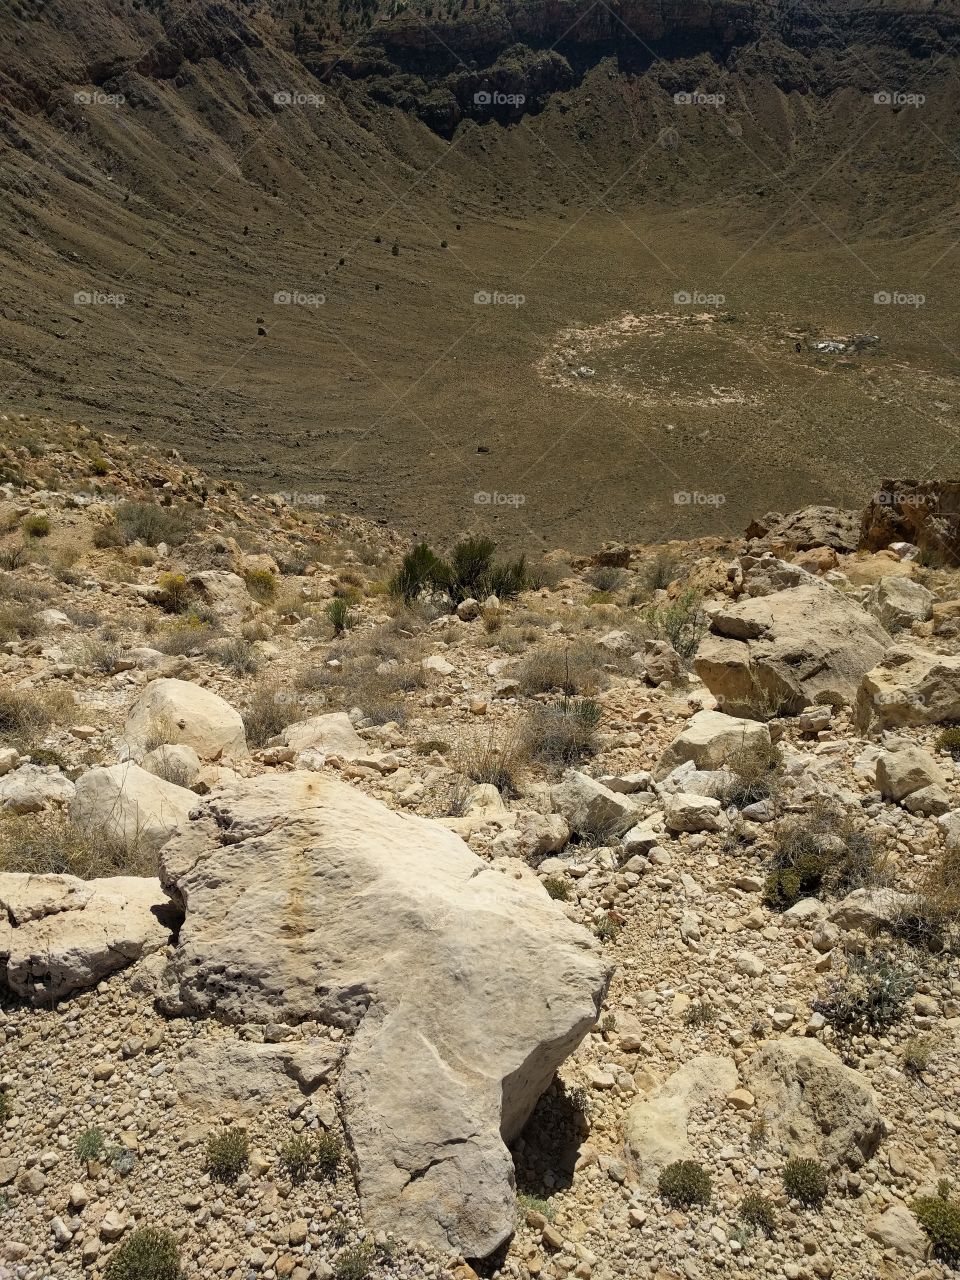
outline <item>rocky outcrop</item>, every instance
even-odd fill
[[[186,914],[162,996],[167,1009],[239,1022],[299,1023],[309,1019],[342,1027],[352,1034],[338,1089],[367,1222],[473,1256],[486,1256],[512,1233],[515,1222],[512,1165],[505,1143],[518,1133],[556,1069],[594,1024],[609,976],[593,938],[571,922],[537,885],[504,876],[478,859],[457,836],[430,821],[394,813],[351,787],[315,773],[295,772],[226,787],[206,802],[193,822],[166,845],[161,858],[162,882]]]
[[[746,537],[778,555],[821,547],[827,547],[842,552],[852,552],[858,547],[859,517],[856,511],[821,505],[811,505],[787,515],[771,512],[751,524],[746,531]]]
[[[711,633],[703,640],[695,662],[696,672],[729,714],[755,713],[759,703],[780,714],[798,714],[805,707],[818,702],[852,703],[863,675],[880,660],[891,640],[880,624],[857,604],[832,587],[812,578],[796,587],[722,606],[711,617]]]
[[[939,723],[960,719],[960,657],[936,654],[917,645],[903,643],[890,648],[878,663],[864,674],[856,699],[856,719],[860,730],[891,728],[896,726]]]
[[[925,481],[885,479],[862,514],[859,545],[862,550],[879,551],[897,542],[907,542],[920,547],[950,564],[960,564],[960,481]]]
[[[120,843],[130,851],[142,854],[156,853],[177,826],[184,823],[197,798],[191,791],[161,779],[130,761],[103,768],[94,768],[80,776],[70,807],[70,816],[77,825],[92,835],[101,835],[108,840]]]
[[[189,681],[164,677],[149,684],[129,712],[124,732],[125,741],[133,750],[145,753],[162,744],[184,744],[192,746],[202,760],[245,756],[247,752],[243,722],[238,712],[217,694]]]
[[[864,602],[867,609],[890,634],[909,628],[915,623],[927,621],[931,616],[935,598],[932,593],[920,584],[902,575],[891,575],[882,578],[869,591]]]
[[[367,753],[369,749],[357,733],[348,715],[342,711],[319,715],[287,726],[282,735],[284,744],[299,752],[308,750],[320,752],[325,755],[334,755],[346,760],[352,760]]]
[[[93,986],[103,978],[168,944],[177,916],[155,878],[117,877],[86,881],[67,875],[35,875],[0,873],[0,985],[34,1004],[49,1004]]]
[[[831,1168],[846,1166],[857,1169],[875,1153],[884,1131],[872,1091],[865,1077],[844,1065],[838,1056],[816,1039],[788,1037],[765,1042],[743,1067],[743,1077],[767,1123],[768,1141],[786,1155],[802,1155],[816,1158]]]
[[[280,1094],[289,1097],[289,1105],[295,1107],[298,1098],[313,1091],[334,1073],[341,1055],[339,1047],[326,1040],[293,1041],[280,1044],[268,1044],[237,1039],[230,1035],[214,1037],[199,1037],[186,1046],[174,1074],[174,1084],[182,1103],[197,1111],[217,1117],[250,1114],[262,1107],[265,1101]]]
[[[661,780],[673,769],[687,761],[692,761],[698,769],[719,769],[733,755],[740,750],[770,748],[770,731],[763,723],[717,712],[704,710],[693,715],[676,739],[665,749],[656,766],[655,776]]]

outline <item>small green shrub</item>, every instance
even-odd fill
[[[410,605],[424,594],[444,595],[452,608],[467,598],[483,599],[492,593],[502,599],[512,598],[527,587],[526,563],[522,556],[515,561],[497,562],[494,558],[496,544],[488,537],[472,537],[455,544],[448,561],[444,561],[425,543],[416,544],[404,557],[398,570],[388,582],[388,592]]]
[[[376,1258],[375,1246],[368,1240],[364,1240],[342,1250],[336,1257],[333,1264],[334,1280],[366,1280]]]
[[[933,1043],[929,1037],[913,1036],[905,1041],[902,1049],[904,1068],[912,1074],[919,1075],[926,1071],[929,1067],[933,1056]]]
[[[611,566],[599,566],[589,571],[586,575],[587,582],[598,592],[604,595],[609,595],[622,587],[626,579],[626,575],[622,568]]]
[[[782,1175],[784,1188],[788,1196],[809,1207],[819,1207],[825,1199],[828,1188],[826,1172],[821,1162],[811,1158],[795,1157],[786,1162]]]
[[[179,1280],[182,1274],[177,1241],[172,1232],[162,1228],[143,1226],[135,1229],[127,1239],[123,1241],[111,1255],[104,1271],[104,1280]]]
[[[686,666],[690,665],[707,630],[708,620],[702,606],[702,598],[698,592],[689,589],[683,591],[675,600],[664,606],[646,610],[642,619],[655,637],[668,639]]]
[[[166,612],[173,614],[182,614],[186,612],[193,598],[194,591],[184,574],[165,572],[158,577],[159,603]]]
[[[559,901],[568,901],[570,897],[570,887],[566,879],[560,876],[550,876],[543,879],[542,883],[544,888],[551,899]]]
[[[769,798],[774,792],[783,767],[783,755],[778,745],[771,743],[760,743],[754,746],[743,746],[731,753],[725,763],[735,777],[724,798],[727,803],[742,807]]]
[[[683,571],[679,562],[667,553],[659,553],[647,568],[645,578],[649,591],[664,590],[675,580],[680,577]]]
[[[348,600],[342,597],[335,597],[326,605],[326,614],[335,637],[340,637],[350,628],[354,625],[355,618],[350,608]]]
[[[892,953],[879,949],[860,955],[850,955],[845,972],[831,980],[825,993],[812,1002],[813,1009],[821,1014],[840,1036],[881,1033],[903,1017],[907,1009],[907,1002],[916,989],[912,972],[899,963]]]
[[[598,939],[604,942],[613,942],[619,936],[622,926],[607,913],[601,920],[595,923],[593,927],[593,931]]]
[[[98,1127],[92,1127],[85,1130],[77,1139],[75,1145],[75,1153],[78,1160],[82,1163],[93,1160],[98,1160],[103,1153],[105,1145],[104,1135]]]
[[[885,856],[879,840],[857,825],[853,815],[823,802],[813,807],[808,813],[792,816],[779,824],[772,866],[764,885],[763,902],[776,911],[786,910],[802,898],[824,894],[843,894],[855,888],[883,883]]]
[[[442,562],[425,542],[415,545],[404,557],[398,570],[388,582],[388,590],[391,595],[402,600],[409,605],[430,588],[442,574]]]
[[[92,535],[93,546],[98,549],[105,549],[126,546],[127,539],[121,525],[115,516],[111,516],[95,525]]]
[[[267,604],[273,601],[277,592],[277,580],[275,575],[271,570],[263,568],[248,569],[244,574],[244,580],[249,594],[256,600],[261,603]]]
[[[741,1219],[750,1226],[763,1232],[768,1235],[772,1234],[777,1224],[777,1216],[776,1209],[771,1199],[759,1192],[749,1192],[742,1199],[739,1210]]]
[[[520,778],[526,759],[526,744],[521,735],[511,730],[501,737],[492,728],[485,737],[464,739],[458,744],[455,763],[458,771],[474,782],[492,784],[505,796],[515,796],[519,794]]]
[[[684,1021],[687,1026],[694,1027],[699,1027],[712,1025],[716,1021],[717,1011],[714,1005],[706,1001],[692,1002],[687,1008],[684,1014]]]
[[[950,1186],[946,1180],[941,1180],[936,1195],[919,1197],[914,1201],[913,1210],[919,1223],[930,1240],[934,1256],[953,1268],[960,1266],[960,1203],[950,1197]]]
[[[0,1085],[0,1128],[10,1119],[12,1113],[12,1104],[10,1091]]]
[[[24,534],[29,537],[40,538],[47,537],[51,531],[51,524],[48,517],[40,514],[25,517],[22,522],[21,527]]]
[[[665,1167],[661,1172],[658,1179],[658,1191],[662,1198],[673,1207],[687,1208],[697,1204],[707,1205],[711,1202],[712,1186],[710,1175],[699,1162],[691,1160],[679,1160]]]
[[[227,1183],[233,1183],[247,1167],[249,1156],[249,1139],[246,1131],[237,1127],[231,1127],[212,1134],[208,1137],[206,1145],[206,1169],[215,1179]]]
[[[317,1137],[315,1143],[315,1159],[318,1176],[325,1179],[332,1179],[342,1164],[344,1154],[343,1146],[338,1136],[323,1130]]]
[[[90,466],[91,474],[101,477],[106,476],[111,470],[110,464],[106,459],[101,456],[92,458]]]
[[[556,1211],[554,1207],[549,1200],[535,1195],[522,1192],[518,1192],[517,1199],[518,1212],[521,1217],[525,1217],[527,1213],[533,1212],[541,1215],[548,1221],[553,1221]]]
[[[954,760],[960,760],[960,726],[951,726],[942,730],[937,737],[936,744],[938,751],[951,755]]]
[[[316,1168],[316,1148],[312,1137],[304,1132],[291,1137],[281,1148],[279,1157],[281,1165],[294,1184],[303,1183]]]
[[[116,521],[126,544],[138,541],[152,547],[164,543],[170,546],[178,546],[187,540],[195,526],[195,513],[191,508],[162,506],[152,502],[132,501],[120,504],[116,511]]]
[[[255,674],[260,668],[260,660],[253,644],[247,639],[240,637],[232,637],[217,648],[215,656],[222,665],[237,675]]]

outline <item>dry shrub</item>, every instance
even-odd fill
[[[11,817],[0,821],[0,871],[33,874],[71,874],[83,879],[122,875],[156,875],[156,857],[146,853],[136,840],[128,844],[103,832],[88,833],[58,813]]]
[[[606,687],[609,681],[603,667],[610,659],[610,654],[599,646],[587,641],[578,641],[563,645],[554,645],[534,650],[525,657],[516,670],[516,677],[523,693],[529,695],[557,693],[569,696],[594,693]]]
[[[564,696],[551,703],[536,707],[528,719],[524,734],[526,749],[532,758],[558,768],[570,767],[596,751],[596,732],[602,718],[602,707],[591,699]]]
[[[0,737],[16,746],[18,750],[27,752],[38,744],[54,725],[71,723],[76,712],[76,705],[71,693],[67,689],[55,688],[39,692],[29,689],[1,688],[0,693]]]
[[[458,741],[455,753],[455,766],[458,771],[476,783],[491,783],[505,796],[517,796],[520,792],[520,779],[528,759],[527,741],[522,733],[512,728],[500,737],[495,729],[491,729],[484,735],[469,735]]]
[[[255,688],[246,711],[242,715],[248,743],[255,747],[261,747],[291,724],[302,718],[302,706],[296,695],[271,682],[263,682]]]

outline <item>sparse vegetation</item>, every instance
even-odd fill
[[[335,597],[326,605],[326,614],[335,637],[340,637],[354,624],[355,620],[347,599],[343,597]]]
[[[547,693],[557,693],[569,697],[596,692],[606,686],[608,680],[602,669],[603,663],[611,657],[597,645],[587,640],[564,645],[549,645],[537,648],[521,661],[516,673],[521,692],[529,696]]]
[[[243,576],[249,594],[260,603],[269,604],[275,599],[277,591],[277,577],[271,570],[264,568],[253,568],[246,571]]]
[[[71,694],[65,689],[55,688],[41,692],[26,689],[0,688],[0,734],[6,743],[12,743],[20,752],[27,753],[37,746],[54,725],[69,723],[75,715],[75,703]]]
[[[920,1075],[929,1069],[932,1060],[934,1046],[932,1041],[929,1037],[921,1036],[912,1036],[905,1041],[902,1048],[902,1053],[904,1068],[913,1075]]]
[[[724,797],[727,803],[742,807],[769,798],[774,794],[783,766],[783,757],[779,746],[773,743],[762,743],[755,745],[744,745],[732,753],[726,761],[726,766],[734,776],[734,780]]]
[[[658,1191],[662,1198],[670,1205],[677,1208],[688,1208],[694,1205],[706,1205],[710,1203],[712,1192],[712,1182],[709,1174],[699,1162],[692,1160],[679,1160],[665,1167],[661,1172],[658,1179]]]
[[[169,1230],[148,1226],[137,1227],[116,1249],[111,1255],[104,1271],[104,1280],[179,1280],[182,1274],[179,1256],[179,1249],[175,1236]]]
[[[51,533],[51,523],[47,516],[40,514],[34,514],[24,518],[21,525],[21,529],[25,536],[33,538],[45,538]]]
[[[376,1258],[375,1246],[368,1240],[363,1240],[345,1248],[336,1257],[333,1264],[334,1280],[366,1280]]]
[[[590,699],[565,696],[553,702],[537,706],[530,715],[525,732],[528,753],[537,761],[560,768],[568,767],[593,754],[596,749],[596,732],[603,715],[601,705]]]
[[[256,686],[242,718],[248,743],[255,748],[263,747],[271,739],[300,717],[299,700],[296,695],[271,682],[265,682]]]
[[[568,901],[570,897],[570,887],[568,881],[561,876],[548,876],[543,879],[542,884],[549,897],[558,901]]]
[[[279,1158],[281,1166],[294,1184],[302,1183],[317,1169],[316,1148],[313,1138],[307,1133],[299,1133],[292,1136],[280,1149]]]
[[[12,1105],[11,1094],[8,1088],[0,1085],[0,1127],[6,1124],[12,1114]]]
[[[697,1028],[711,1025],[716,1021],[717,1013],[715,1006],[707,1001],[695,1001],[686,1008],[684,1015],[684,1022],[688,1027]]]
[[[116,511],[116,522],[126,545],[138,541],[154,548],[162,543],[174,547],[182,545],[193,531],[196,521],[195,513],[191,508],[167,506],[141,501],[128,501],[119,505]]]
[[[260,660],[252,642],[242,637],[231,637],[216,649],[215,653],[217,658],[223,666],[239,677],[245,675],[256,674],[260,668]]]
[[[819,1208],[826,1197],[828,1186],[826,1172],[822,1164],[815,1159],[803,1157],[793,1157],[785,1163],[782,1176],[784,1188],[788,1196],[805,1206]]]
[[[775,910],[785,910],[804,897],[844,893],[858,887],[881,884],[884,878],[885,856],[878,840],[858,825],[851,814],[825,802],[805,813],[783,820],[777,830],[773,864],[766,881],[763,895],[765,904]]]
[[[878,1034],[901,1019],[906,1012],[907,1002],[916,988],[912,974],[894,954],[878,948],[861,955],[852,954],[847,961],[845,972],[831,980],[825,994],[812,1002],[814,1010],[820,1012],[838,1035],[846,1037],[856,1034]]]
[[[400,567],[388,583],[388,593],[410,605],[423,595],[444,597],[450,609],[469,597],[480,601],[492,594],[501,599],[513,597],[526,588],[526,566],[523,556],[514,561],[495,561],[496,544],[487,537],[472,537],[455,544],[448,562],[437,556],[426,543],[416,544],[404,557]]]
[[[337,1136],[327,1131],[322,1131],[315,1140],[315,1163],[318,1174],[321,1178],[328,1179],[333,1178],[343,1162],[344,1152],[343,1145]]]
[[[550,1200],[539,1196],[518,1191],[517,1198],[518,1213],[521,1217],[525,1217],[527,1213],[537,1213],[543,1216],[548,1222],[553,1220],[555,1216],[555,1210]]]
[[[491,730],[484,736],[469,736],[461,740],[456,750],[456,768],[475,783],[487,783],[494,786],[505,796],[516,796],[519,792],[520,778],[527,759],[525,744],[520,734],[513,730],[501,735],[495,730]]]
[[[246,1168],[249,1160],[249,1139],[246,1130],[238,1127],[230,1127],[213,1133],[207,1138],[205,1167],[214,1179],[228,1184],[234,1182]]]
[[[167,612],[174,614],[183,614],[189,607],[194,595],[194,591],[184,574],[167,572],[160,575],[158,581],[158,600],[162,608]]]
[[[933,1255],[951,1267],[960,1267],[960,1203],[951,1196],[950,1183],[944,1179],[939,1182],[936,1195],[918,1197],[913,1204],[913,1212],[930,1241]]]
[[[85,1130],[77,1139],[75,1145],[75,1153],[78,1160],[82,1163],[97,1160],[102,1156],[105,1148],[105,1140],[102,1131],[97,1127],[92,1127]]]
[[[741,1219],[751,1227],[769,1236],[775,1230],[777,1222],[777,1214],[775,1206],[770,1198],[757,1191],[747,1192],[741,1201],[739,1210]]]
[[[939,734],[936,741],[937,749],[941,752],[949,755],[955,760],[960,761],[960,726],[953,725],[943,729]]]
[[[691,589],[686,589],[674,600],[665,605],[646,609],[642,616],[646,627],[653,636],[669,640],[685,665],[690,666],[708,626],[708,619],[702,607],[702,599],[699,593]]]

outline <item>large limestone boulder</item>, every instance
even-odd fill
[[[882,752],[877,759],[877,782],[879,790],[885,799],[898,802],[923,788],[930,786],[946,787],[946,779],[938,763],[929,753],[911,744],[903,744],[892,750]]]
[[[899,575],[892,575],[883,578],[870,589],[864,602],[866,608],[890,634],[909,628],[916,622],[924,622],[930,618],[935,597],[927,588],[909,578]]]
[[[633,1103],[626,1115],[624,1130],[627,1152],[636,1164],[641,1182],[647,1186],[655,1185],[659,1174],[664,1167],[678,1160],[695,1158],[696,1153],[688,1139],[688,1123],[692,1111],[713,1095],[730,1093],[738,1086],[737,1068],[731,1059],[705,1053],[692,1059],[649,1094]]]
[[[844,1165],[857,1169],[876,1152],[884,1130],[871,1087],[863,1075],[845,1066],[838,1056],[817,1039],[788,1037],[764,1042],[742,1069],[744,1084],[754,1095],[757,1108],[767,1120],[769,1141],[785,1155],[802,1155],[819,1159],[831,1169]]]
[[[299,752],[310,750],[350,760],[369,754],[370,748],[357,733],[348,715],[342,711],[319,715],[287,726],[282,735],[284,744]]]
[[[67,875],[37,875],[0,873],[0,986],[33,1003],[46,1006],[78,991],[93,987],[103,978],[168,944],[177,916],[156,878],[117,877],[86,881]]]
[[[710,634],[702,641],[695,663],[696,672],[728,713],[734,715],[753,712],[760,701],[781,714],[798,714],[807,706],[821,701],[852,703],[862,676],[879,661],[891,640],[880,624],[855,602],[827,584],[812,578],[803,585],[724,606],[712,614]]]
[[[341,1055],[341,1048],[332,1041],[322,1039],[294,1040],[278,1044],[241,1040],[230,1034],[214,1036],[200,1036],[184,1045],[172,1079],[182,1105],[216,1118],[253,1114],[263,1109],[264,1105],[279,1098],[294,1106],[301,1095],[311,1093],[334,1073]]]
[[[655,771],[656,778],[662,779],[676,767],[691,760],[699,770],[712,770],[721,768],[732,755],[744,748],[769,748],[771,741],[768,726],[758,721],[739,718],[716,711],[702,710],[693,715],[676,739],[668,746],[659,759]]]
[[[889,649],[879,662],[864,674],[856,698],[856,721],[861,730],[895,727],[903,725],[940,723],[960,719],[960,656],[946,656],[934,653],[912,643],[901,643]]]
[[[236,623],[249,619],[259,608],[251,596],[242,577],[236,573],[220,570],[205,570],[192,575],[189,580],[191,585],[208,610],[223,621]]]
[[[192,682],[173,678],[162,678],[147,685],[128,715],[124,732],[125,741],[136,751],[148,752],[162,743],[191,745],[202,760],[245,756],[247,751],[243,721],[238,712],[219,695]]]
[[[197,797],[188,789],[169,783],[131,762],[123,762],[108,767],[91,769],[78,779],[69,812],[73,822],[91,834],[101,833],[111,840],[121,842],[129,851],[141,854],[155,854],[173,831],[186,821],[191,808],[197,803]]]
[[[537,886],[502,874],[479,860],[457,836],[429,820],[398,814],[336,779],[297,770],[223,787],[163,849],[160,876],[186,914],[166,980],[162,1003],[169,1011],[216,1016],[228,1022],[323,1022],[351,1033],[338,1089],[367,1223],[476,1257],[490,1254],[515,1228],[512,1162],[506,1144],[519,1132],[557,1068],[595,1022],[610,975],[594,940]]]

